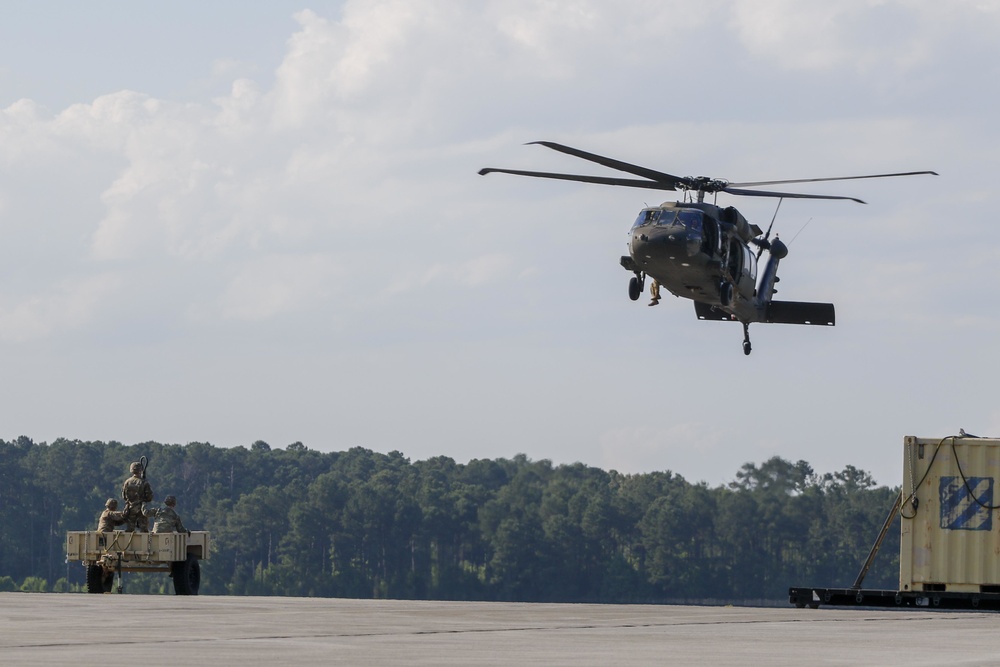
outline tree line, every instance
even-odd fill
[[[849,465],[840,472],[817,474],[806,461],[791,462],[776,456],[760,464],[746,463],[727,486],[692,483],[669,471],[627,475],[578,464],[560,465],[519,455],[509,459],[477,459],[463,464],[443,456],[412,462],[399,452],[383,454],[360,448],[322,454],[296,442],[280,450],[260,441],[248,447],[220,448],[207,443],[130,445],[60,439],[48,444],[22,437],[0,443],[0,576],[3,589],[79,591],[84,582],[83,566],[65,561],[65,532],[94,529],[106,498],[118,498],[129,464],[145,455],[157,502],[171,493],[188,528],[212,531],[213,552],[202,564],[202,594],[318,596],[368,598],[582,602],[625,602],[783,600],[790,585],[848,587],[853,581],[899,489],[879,486],[867,472]],[[898,527],[891,531],[864,586],[896,589],[898,574]],[[126,575],[127,592],[170,592],[166,575]]]

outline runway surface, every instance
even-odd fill
[[[611,605],[393,601],[293,598],[0,593],[0,660],[6,665],[145,665],[411,665],[742,665],[972,665],[1000,663],[1000,617],[997,613],[884,610]]]

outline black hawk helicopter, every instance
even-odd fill
[[[927,174],[938,175],[933,170],[843,177],[780,180],[736,183],[705,177],[679,177],[548,141],[529,142],[643,178],[636,179],[491,168],[480,169],[479,174],[499,173],[618,186],[686,192],[685,202],[669,202],[642,209],[631,229],[628,256],[621,256],[621,266],[634,274],[629,283],[629,298],[638,301],[648,276],[654,281],[654,299],[662,286],[678,297],[693,299],[698,319],[742,322],[744,331],[743,353],[750,355],[749,324],[759,322],[833,326],[835,322],[834,304],[824,303],[773,301],[778,264],[788,253],[788,247],[776,236],[769,240],[774,218],[765,233],[733,207],[722,207],[704,202],[706,194],[728,193],[732,195],[780,198],[789,198],[863,201],[853,197],[791,193],[743,189],[770,185],[879,178]],[[765,249],[770,256],[758,280],[757,263]]]

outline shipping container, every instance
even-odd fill
[[[1000,439],[960,438],[926,439],[909,436],[904,439],[903,474],[903,500],[900,510],[900,591],[1000,592],[1000,518],[998,514],[997,481],[1000,477]]]

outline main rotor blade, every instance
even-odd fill
[[[917,175],[933,175],[938,176],[937,172],[931,171],[915,171],[907,172],[880,174],[840,177],[776,180],[769,181],[749,182],[732,183],[729,185],[740,187],[751,187],[767,185],[820,182],[868,179]]]
[[[640,176],[661,183],[670,183],[670,190],[676,190],[677,184],[687,184],[687,179],[662,172],[591,153],[556,143],[545,141],[537,141],[528,143],[529,146],[535,144],[544,146],[556,151],[589,161],[620,171]]]
[[[747,190],[729,187],[724,187],[722,191],[733,195],[748,196],[788,198],[809,199],[836,200],[849,200],[866,205],[866,202],[857,198],[844,196],[824,195],[817,195],[781,192],[775,192],[755,190]]]
[[[632,187],[659,190],[675,190],[672,184],[646,180],[580,175],[542,172],[495,168],[485,168],[477,172],[481,175],[492,173],[504,173],[517,175],[562,180],[574,181],[586,183]]]

